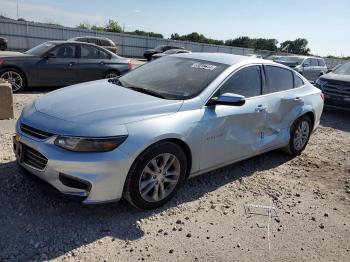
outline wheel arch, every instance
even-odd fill
[[[315,125],[315,113],[312,111],[306,111],[308,112],[304,112],[299,118],[303,116],[308,116],[310,119],[312,123],[312,127],[311,130],[313,130]]]
[[[186,176],[187,178],[190,174],[192,169],[192,164],[193,158],[191,149],[189,145],[185,141],[180,138],[174,136],[172,137],[164,137],[160,138],[155,141],[154,141],[138,152],[131,166],[135,165],[134,164],[140,156],[140,155],[151,147],[160,143],[166,142],[170,142],[175,144],[181,148],[184,152],[186,157],[187,163],[187,167]]]

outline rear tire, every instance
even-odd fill
[[[295,156],[300,155],[307,145],[312,132],[312,127],[313,127],[311,119],[308,116],[304,115],[296,120],[291,127],[290,132],[290,140],[289,145],[282,149],[287,153],[293,156]]]
[[[127,199],[130,204],[140,209],[153,209],[161,206],[170,200],[185,181],[187,166],[186,156],[182,149],[177,145],[171,142],[160,142],[146,149],[135,161],[130,170],[124,186],[124,198]]]

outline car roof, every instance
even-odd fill
[[[105,37],[91,36],[79,36],[71,38],[72,39],[84,38],[97,39],[101,39],[110,40],[110,39]]]
[[[284,55],[284,57],[282,54],[281,58],[286,57],[294,57],[306,59],[307,58],[324,59],[321,57],[310,56],[298,55],[286,55],[288,56]]]
[[[231,65],[246,61],[255,61],[264,62],[265,60],[246,56],[236,55],[224,53],[186,53],[182,54],[177,54],[171,55],[177,57],[181,57],[193,59],[203,60],[211,62],[224,64]]]
[[[95,44],[83,42],[70,40],[65,41],[63,40],[57,40],[55,41],[48,41],[48,43],[57,44],[78,44],[76,43],[81,44],[95,46],[96,48],[96,45]]]

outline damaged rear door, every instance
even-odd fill
[[[265,79],[265,83],[263,86],[263,97],[264,103],[268,104],[268,107],[266,111],[266,120],[265,125],[262,131],[261,150],[264,151],[267,149],[286,145],[288,143],[290,136],[290,129],[291,125],[298,116],[304,104],[302,93],[300,89],[304,84],[303,80],[296,75],[292,70],[272,65],[264,65]]]

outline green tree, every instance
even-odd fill
[[[123,31],[122,27],[121,27],[117,21],[113,20],[110,19],[106,25],[105,28],[106,31],[111,32],[122,33]]]
[[[164,38],[164,36],[162,34],[158,33],[151,32],[147,32],[139,30],[136,30],[132,32],[125,32],[126,34],[137,35],[152,37],[160,38]]]
[[[103,27],[98,25],[94,25],[91,27],[91,31],[92,30],[100,32],[104,31],[106,29]]]
[[[81,29],[90,29],[90,25],[87,23],[80,23],[80,24],[76,26],[76,28]]]
[[[290,53],[303,55],[307,55],[310,53],[310,49],[306,46],[308,45],[308,41],[306,39],[302,38],[299,38],[293,41],[289,40],[288,40],[282,43],[281,42],[280,51],[281,51]]]

